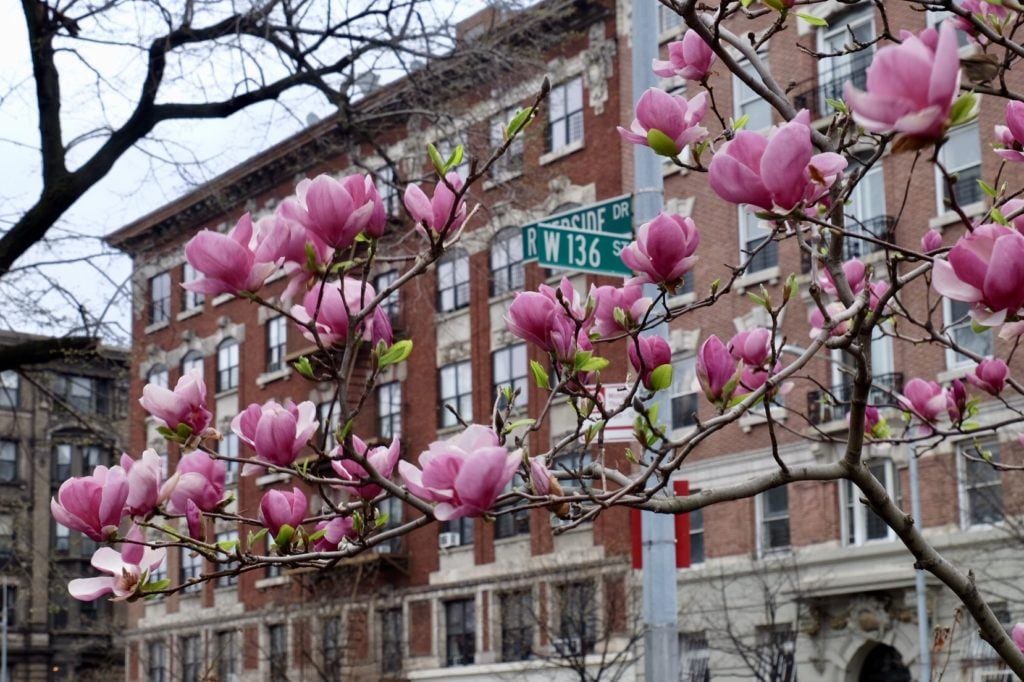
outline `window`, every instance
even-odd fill
[[[530,530],[529,521],[530,511],[527,507],[512,512],[504,513],[495,518],[495,538],[506,538],[521,534],[529,534]],[[523,488],[524,484],[522,477],[517,473],[506,487],[504,492],[509,492],[515,487]],[[516,502],[507,505],[503,505],[502,510],[514,507]]]
[[[391,439],[401,436],[402,416],[401,411],[402,405],[401,384],[398,380],[380,385],[377,390],[377,405],[378,435],[384,439]]]
[[[147,650],[147,674],[148,682],[168,682],[166,650],[164,642],[160,641],[153,641],[148,643]]]
[[[67,375],[57,375],[54,384],[54,391],[59,398],[73,410],[85,413],[108,414],[110,398],[108,381],[91,377]],[[164,380],[166,385],[166,369],[164,369]]]
[[[217,650],[217,664],[218,682],[238,682],[236,631],[221,631],[216,634]]]
[[[199,578],[202,572],[204,559],[202,555],[182,547],[180,561],[180,583],[184,585],[190,580]],[[195,583],[184,588],[184,593],[196,593],[202,591],[202,583]]]
[[[204,300],[203,294],[186,289],[182,289],[182,306],[183,310],[190,310],[202,307]],[[188,283],[200,279],[198,271],[189,262],[185,262],[182,271],[182,283]]]
[[[182,674],[182,682],[199,682],[201,670],[200,639],[198,635],[192,635],[181,638]]]
[[[978,124],[976,121],[949,131],[947,142],[940,148],[939,157],[947,172],[956,179],[953,185],[953,196],[960,207],[984,200],[984,196],[978,182],[981,177],[981,149]],[[937,211],[939,215],[948,211],[951,204],[949,188],[937,165],[935,170],[936,178]]]
[[[6,609],[3,613],[3,618],[6,620],[8,627],[17,627],[17,604],[18,590],[16,585],[12,584],[7,584],[3,586],[3,598]]]
[[[580,655],[592,652],[596,642],[597,620],[598,611],[596,602],[597,596],[594,583],[590,581],[579,581],[560,586],[557,593],[558,599],[559,625],[558,635],[560,639],[554,643],[556,651],[563,656]]]
[[[393,323],[397,320],[400,308],[400,290],[397,289],[381,301],[380,307],[386,313]],[[396,282],[399,278],[399,274],[397,270],[390,270],[375,277],[373,282],[375,291],[379,294]]]
[[[551,88],[549,99],[549,121],[547,129],[548,143],[548,152],[556,151],[576,142],[583,142],[583,90],[582,77],[577,77],[567,82]]]
[[[343,651],[341,647],[341,619],[337,616],[332,616],[323,621],[321,636],[322,640],[323,670],[326,678],[330,680],[341,680],[341,667],[343,663]]]
[[[796,678],[795,653],[795,633],[789,625],[779,625],[772,627],[758,628],[758,678],[772,680],[776,682],[795,682]]]
[[[0,482],[10,483],[18,480],[18,442],[9,440],[0,440]]]
[[[861,495],[849,480],[840,481],[842,493],[841,497],[843,516],[843,543],[849,545],[859,545],[870,541],[895,539],[895,534],[877,514],[861,501]],[[887,459],[873,459],[866,463],[868,470],[885,488],[890,497],[899,505],[899,490],[897,474],[892,461]]]
[[[392,216],[398,213],[400,204],[399,197],[399,192],[396,181],[396,175],[394,169],[391,165],[385,165],[376,171],[376,185],[388,216]]]
[[[688,427],[695,424],[699,405],[698,394],[696,390],[695,356],[689,356],[673,358],[673,374],[670,398],[671,406],[672,428],[675,429]]]
[[[499,410],[504,410],[507,404],[504,394],[504,390],[510,387],[519,391],[512,404],[514,408],[522,408],[526,406],[528,385],[527,378],[527,350],[525,344],[518,344],[499,349],[492,353],[492,372],[494,396],[498,401]]]
[[[69,529],[55,522],[54,523],[54,550],[61,553],[67,553],[70,549],[70,533]]]
[[[467,252],[459,247],[448,251],[437,263],[438,299],[438,309],[442,312],[448,312],[460,309],[469,305],[470,288],[469,257]]]
[[[967,443],[958,448],[958,456],[961,479],[961,513],[963,525],[968,526],[996,523],[1004,519],[1003,494],[1001,472],[990,464],[1000,462],[999,445],[993,441],[976,448],[973,443]]]
[[[147,383],[164,388],[169,388],[169,373],[167,367],[161,364],[158,364],[151,368],[147,376]]]
[[[689,513],[690,527],[689,531],[690,543],[690,553],[691,565],[700,564],[705,561],[704,522],[703,521],[703,509],[697,509]],[[694,489],[691,494],[700,491]]]
[[[500,594],[501,654],[501,661],[517,661],[529,659],[532,653],[534,616],[532,594],[530,589]]]
[[[381,531],[398,527],[402,524],[403,514],[403,504],[401,500],[394,497],[388,497],[378,504],[378,510],[381,515],[386,515],[386,521]],[[375,551],[382,554],[400,554],[403,545],[403,541],[401,537],[394,537],[375,546]]]
[[[221,392],[237,388],[239,381],[239,343],[231,337],[221,342],[218,347],[217,364],[217,391]]]
[[[446,648],[446,666],[470,665],[474,663],[475,655],[475,604],[472,598],[445,602]]]
[[[938,29],[941,23],[947,20],[955,17],[954,13],[947,10],[927,10],[926,15],[928,26]],[[963,29],[957,28],[956,32],[958,45],[961,49],[971,43],[969,36]]]
[[[171,297],[171,282],[169,273],[165,272],[152,277],[149,281],[149,324],[154,324],[166,322],[170,319]]]
[[[239,458],[239,440],[237,435],[232,431],[227,431],[218,445],[218,452],[221,456]],[[237,479],[239,468],[239,461],[225,460],[226,472],[225,484],[230,485],[234,483]]]
[[[861,44],[869,44],[874,37],[873,7],[869,4],[866,8],[855,10],[852,14],[838,20],[831,20],[828,28],[819,32],[819,51],[824,54],[838,54],[818,61],[818,96],[817,108],[820,113],[829,111],[827,100],[842,100],[844,84],[849,80],[858,89],[866,89],[866,70],[873,57],[873,50],[869,48],[852,53],[840,54],[853,47],[855,42]]]
[[[382,672],[389,673],[394,673],[402,670],[402,645],[403,633],[402,620],[402,608],[392,608],[380,611],[381,627],[382,665]]]
[[[579,477],[575,475],[592,462],[592,455],[582,444],[573,444],[556,456],[553,462],[552,471],[560,471],[574,474],[572,477],[558,480],[566,496],[580,493],[582,488],[590,484],[590,477]],[[572,503],[570,507],[570,518],[564,520],[552,515],[551,524],[556,525],[570,523],[573,519],[579,516],[579,503]],[[559,439],[554,439],[556,443]]]
[[[978,627],[968,627],[964,629],[969,633],[965,656],[972,664],[985,663],[996,663],[1001,661],[999,654],[982,637]],[[991,609],[999,622],[1009,634],[1013,625],[1013,621],[1007,608],[1006,604],[992,604]],[[1001,673],[1008,676],[1004,678],[1008,682],[1013,681],[1013,676],[1006,673]],[[1001,677],[981,678],[986,680],[996,680],[1003,681]]]
[[[268,626],[269,645],[268,649],[269,679],[273,682],[287,681],[288,658],[287,651],[287,633],[285,624],[274,624]]]
[[[440,402],[441,406],[440,419],[441,428],[456,426],[459,422],[455,415],[445,406],[450,405],[466,422],[471,422],[473,417],[472,402],[472,377],[470,360],[443,366],[440,370]]]
[[[760,548],[763,553],[768,553],[774,550],[785,549],[790,546],[790,531],[788,505],[788,493],[785,485],[763,492],[758,498],[761,517],[760,522]]]
[[[17,372],[10,370],[0,371],[0,409],[17,409],[20,404],[20,377]]]
[[[94,445],[89,445],[82,448],[83,471],[91,473],[96,467],[107,464],[107,452],[104,448]]]
[[[753,213],[745,210],[741,206],[739,210],[740,240],[741,249],[740,262],[745,263],[749,260],[746,270],[747,274],[753,273],[778,266],[778,243],[772,240],[772,224],[761,220]],[[758,250],[764,242],[768,242],[766,246]]]
[[[734,117],[737,121],[744,116],[750,116],[744,129],[755,131],[762,130],[771,126],[772,122],[772,106],[739,78],[734,76],[733,83]],[[739,67],[746,73],[751,75],[756,81],[760,81],[760,77],[750,62],[744,60]],[[759,55],[763,64],[767,66],[765,55]]]
[[[55,488],[59,486],[62,482],[72,477],[72,446],[69,444],[59,444],[55,447],[54,460],[54,476],[53,483]]]
[[[711,682],[709,662],[710,654],[707,638],[704,632],[698,633],[681,633],[679,639],[679,647],[681,659],[680,671],[682,682]]]
[[[269,320],[266,324],[266,372],[273,372],[278,371],[284,368],[287,342],[287,334],[286,317],[278,316]]]
[[[202,355],[199,351],[191,350],[182,358],[181,365],[181,371],[184,376],[196,369],[201,377],[204,376],[204,359]]]
[[[850,203],[846,211],[845,229],[851,236],[845,237],[843,245],[843,259],[861,258],[881,248],[873,242],[858,238],[852,235],[861,235],[886,240],[890,240],[890,220],[886,213],[884,176],[881,165],[876,165],[860,179],[852,191]]]
[[[992,355],[993,351],[993,338],[991,328],[979,333],[975,333],[970,316],[970,304],[943,297],[944,301],[945,326],[945,335],[952,343],[981,357]],[[974,364],[975,360],[951,348],[946,348],[946,355],[947,367],[951,369]]]
[[[474,543],[474,519],[469,517],[461,517],[461,518],[445,521],[441,524],[441,533],[457,534],[459,538],[458,546],[468,545]]]
[[[233,530],[216,533],[215,538],[217,543],[228,542],[238,543],[238,530]],[[216,583],[216,587],[225,587],[237,585],[239,576],[235,575],[226,575],[218,577]],[[231,561],[229,562],[220,562],[217,566],[217,570],[230,570],[238,567],[238,561]],[[229,553],[234,557],[234,549]]]
[[[658,5],[658,18],[659,34],[663,34],[683,24],[683,19],[679,14],[669,7],[659,4]]]
[[[521,232],[519,227],[507,227],[498,232],[492,241],[490,253],[491,287],[491,296],[498,295],[522,289],[525,281],[524,272],[524,261]]]
[[[340,417],[341,411],[340,404],[336,401],[324,401],[318,405],[318,420],[325,435],[332,439],[340,424]],[[329,445],[335,441],[328,440]]]
[[[502,157],[496,161],[492,168],[492,176],[499,180],[504,177],[514,176],[522,171],[524,139],[521,131],[513,141]],[[493,153],[505,143],[505,129],[509,122],[515,117],[517,108],[512,107],[491,118],[490,125],[490,145]]]
[[[14,549],[14,519],[12,515],[8,514],[0,514],[0,558],[10,557],[13,553]]]

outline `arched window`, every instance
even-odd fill
[[[167,367],[163,364],[153,365],[147,376],[147,382],[164,388],[169,388],[169,375]]]
[[[187,374],[194,369],[198,371],[201,377],[205,374],[204,363],[204,359],[201,353],[196,350],[191,350],[182,358],[181,365],[181,369],[182,375]]]
[[[492,242],[490,253],[491,285],[491,295],[497,295],[521,289],[524,283],[523,250],[520,229],[516,227],[507,227],[498,232]]]
[[[437,265],[438,309],[442,312],[454,311],[469,305],[470,288],[469,283],[469,254],[463,249],[457,248],[451,250],[440,259]]]
[[[239,344],[235,339],[229,338],[222,341],[218,346],[217,365],[217,391],[220,392],[237,388],[239,381]]]

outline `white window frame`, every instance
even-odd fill
[[[744,108],[761,101],[768,110],[768,124],[757,128],[749,124],[743,129],[755,131],[765,130],[771,126],[774,118],[774,109],[770,103],[758,96],[745,99],[742,96],[742,90],[747,86],[737,76],[733,75],[732,82],[733,120],[738,120],[746,113]],[[745,59],[739,62],[739,67],[744,70],[748,67],[753,68],[750,62]],[[768,69],[767,54],[759,54],[760,61]],[[757,77],[757,71],[753,72]]]
[[[969,169],[982,166],[983,156],[980,128],[977,119],[970,122],[949,130],[947,134],[950,138],[959,133],[973,128],[977,143],[977,155],[975,161],[969,164],[959,164],[947,158],[946,154],[951,147],[949,142],[943,145],[939,153],[939,160],[946,165],[946,169],[951,175]],[[942,216],[952,212],[944,206],[943,199],[946,191],[945,180],[937,164],[934,168],[935,188],[936,216]]]
[[[896,537],[895,531],[886,524],[886,537],[867,539],[867,521],[870,510],[860,499],[859,491],[849,480],[843,479],[839,481],[840,493],[839,497],[840,507],[841,539],[843,546],[860,546],[894,541]],[[866,467],[880,462],[884,468],[884,480],[880,481],[884,486],[891,500],[896,500],[898,487],[898,471],[893,461],[887,458],[870,459],[865,462]],[[853,513],[854,536],[850,538],[849,529],[850,513]]]
[[[286,358],[288,352],[287,348],[288,330],[286,317],[282,315],[277,315],[266,321],[264,338],[266,346],[265,361],[265,372],[279,372],[288,367]],[[280,352],[276,360],[276,366],[272,366],[272,358]]]
[[[402,384],[398,380],[381,384],[376,388],[377,418],[377,425],[378,435],[383,438],[389,438],[402,437]],[[385,419],[389,421],[389,432],[385,433],[382,427]],[[386,405],[389,409],[386,413],[382,410]]]
[[[849,39],[850,34],[849,29],[865,24],[870,25],[872,37],[876,36],[876,31],[874,19],[874,4],[866,3],[859,7],[855,6],[841,17],[843,21],[830,21],[829,26],[817,32],[817,46],[819,53],[831,52],[836,51],[826,47],[826,41],[834,36],[842,35]],[[838,76],[832,68],[832,61],[841,57],[817,60],[817,82],[819,88],[815,95],[819,97],[824,94],[821,90],[826,78],[830,81],[834,80]],[[844,56],[852,60],[864,52],[873,53],[873,46],[863,50]],[[821,112],[828,110],[824,101],[815,102]]]
[[[183,289],[182,305],[185,312],[203,307],[205,299],[203,294],[187,289]],[[188,283],[200,279],[201,275],[190,262],[186,261],[183,265],[182,272],[182,283]]]
[[[183,376],[187,374],[193,369],[198,369],[201,377],[205,376],[205,358],[199,351],[191,350],[182,358],[181,367],[181,372]]]
[[[548,118],[546,131],[547,143],[546,153],[551,154],[578,145],[584,144],[585,138],[585,90],[582,74],[577,74],[552,87],[549,96]],[[569,111],[569,88],[578,84],[580,91],[580,108]],[[562,122],[564,126],[564,139],[556,142],[553,136],[553,127],[556,122]],[[572,119],[579,114],[579,138],[572,138]],[[555,103],[557,98],[561,98],[561,116],[555,118]]]
[[[967,468],[969,463],[963,453],[964,449],[973,449],[973,440],[967,439],[956,443],[955,452],[957,472],[957,484],[960,528],[965,529],[982,529],[1000,527],[1004,525],[1006,515],[1005,504],[1005,493],[1001,473],[998,469],[993,469],[999,476],[999,484],[987,484],[983,486],[974,486],[972,490],[980,487],[989,488],[998,485],[1004,505],[1001,510],[1002,518],[989,522],[972,522],[971,518],[970,497],[967,482]],[[1001,461],[1002,444],[994,440],[987,440],[979,442],[980,448],[992,448],[995,452],[995,462]],[[978,462],[977,466],[990,466]]]
[[[491,354],[491,378],[493,398],[497,399],[498,393],[509,386],[520,388],[520,393],[512,403],[512,411],[515,412],[527,408],[529,393],[529,364],[528,351],[525,343],[515,343],[495,349]],[[506,376],[498,377],[498,357],[506,358],[507,371]],[[522,363],[522,374],[516,374],[516,355],[521,355]]]
[[[394,169],[391,165],[385,165],[376,170],[375,174],[376,178],[376,187],[381,198],[387,216],[393,216],[398,214],[401,206],[401,200],[400,193],[396,185],[396,177]]]
[[[473,423],[473,387],[472,364],[469,359],[465,359],[446,364],[438,368],[438,403],[441,411],[439,415],[439,428],[444,429],[458,426],[458,421],[444,405],[452,404],[460,417],[468,422]],[[455,393],[446,396],[444,385],[444,376],[446,371],[452,374]],[[463,401],[468,401],[468,410],[463,409]]]
[[[971,318],[968,317],[965,321],[955,324],[958,321],[953,318],[952,303],[948,297],[943,297],[943,322],[944,336],[951,341],[955,342],[955,333],[962,329],[971,329]],[[969,357],[962,356],[953,348],[945,347],[946,370],[957,370],[974,367],[977,363]],[[987,335],[989,350],[984,355],[991,355],[994,349],[994,340],[990,329],[982,335]]]
[[[739,264],[745,262],[749,255],[745,251],[755,239],[748,239],[746,227],[746,220],[755,220],[759,226],[761,223],[771,225],[770,221],[764,221],[758,218],[755,213],[747,210],[745,206],[742,205],[737,207],[738,215],[738,233],[739,241],[737,253],[739,260]],[[777,243],[775,247],[776,251],[775,263],[764,268],[748,270],[743,275],[743,277],[750,277],[762,272],[766,272],[779,267],[779,256],[778,247]],[[772,229],[764,229],[764,236],[759,239],[771,238],[773,234]]]
[[[455,312],[470,307],[472,294],[471,278],[471,264],[468,252],[460,248],[455,248],[447,253],[436,263],[437,291],[437,311],[442,314]],[[450,306],[446,303],[445,296],[446,292],[450,292],[451,300]],[[464,291],[464,296],[460,298],[460,291]]]
[[[674,412],[671,412],[672,401],[677,398],[683,398],[690,395],[699,396],[699,389],[692,384],[686,385],[685,376],[690,376],[694,381],[696,377],[696,356],[691,353],[681,353],[673,356],[671,363],[673,370],[673,382],[669,388],[670,422],[673,432],[689,430],[695,428],[697,422],[676,426]],[[700,402],[698,397],[695,405],[698,409],[693,417],[695,421],[698,415]],[[684,373],[686,366],[689,370]]]
[[[777,547],[769,547],[765,546],[766,539],[763,527],[766,521],[771,520],[766,518],[764,508],[767,497],[764,493],[757,494],[755,502],[755,525],[758,557],[762,558],[791,552],[793,548],[792,527],[792,518],[790,512],[789,490],[785,486],[779,486],[786,491],[787,498],[786,513],[786,518],[789,529],[789,545]]]
[[[524,138],[521,131],[513,140],[506,152],[493,166],[491,172],[492,177],[498,181],[517,176],[522,173],[524,157]],[[509,107],[491,117],[489,124],[489,140],[492,153],[502,146],[505,142],[504,133],[506,127],[516,114],[518,107]]]

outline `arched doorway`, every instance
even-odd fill
[[[883,644],[878,644],[869,651],[863,662],[858,678],[858,682],[911,682],[912,678],[909,669],[904,665],[901,654],[893,647]]]

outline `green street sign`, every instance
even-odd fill
[[[536,226],[537,261],[541,266],[627,277],[631,275],[630,269],[621,261],[620,253],[632,240],[632,235],[590,231],[583,231],[545,223]]]
[[[524,261],[538,260],[538,251],[541,226],[557,226],[581,233],[603,233],[613,235],[626,235],[632,238],[633,226],[632,196],[627,194],[547,217],[535,222],[523,226],[522,233]]]

